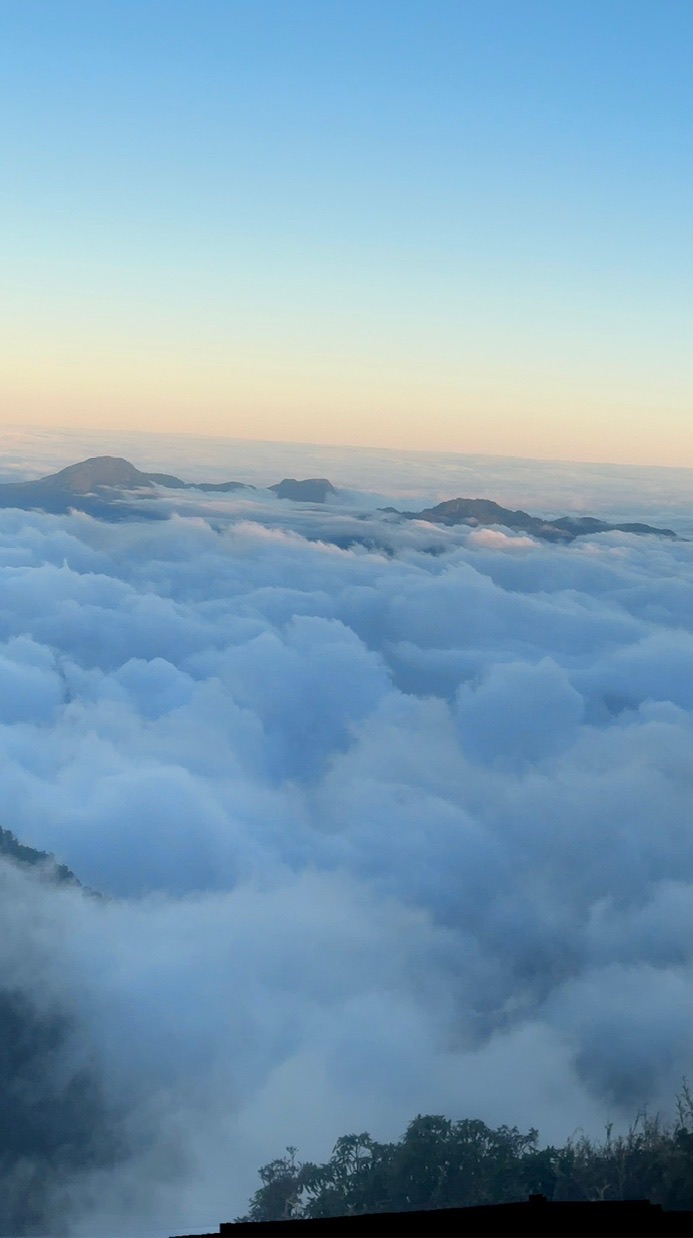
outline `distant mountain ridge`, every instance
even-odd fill
[[[88,493],[99,487],[151,485],[147,474],[142,473],[126,459],[107,456],[91,458],[67,467],[34,483],[27,484],[63,489],[72,493]]]
[[[257,488],[249,483],[233,480],[221,482],[189,482],[167,473],[141,471],[129,461],[119,457],[98,456],[70,465],[58,472],[33,481],[0,483],[0,508],[40,509],[55,514],[63,514],[74,508],[93,515],[111,519],[136,514],[134,509],[121,502],[123,494],[135,490],[149,492],[145,497],[153,497],[156,487],[179,490],[201,490],[205,492],[228,493],[245,489],[253,491]],[[336,488],[326,479],[311,478],[303,480],[285,479],[269,488],[281,499],[322,503],[329,494],[337,494]]]
[[[152,505],[148,508],[131,500],[131,491],[141,491],[140,499],[153,499],[160,487],[176,490],[199,490],[211,493],[228,493],[245,489],[254,491],[256,487],[239,481],[211,482],[187,482],[172,474],[142,471],[121,457],[99,456],[79,462],[38,480],[0,484],[0,508],[13,507],[62,514],[74,509],[105,519],[143,518],[166,519],[167,513]],[[550,521],[519,510],[508,509],[489,499],[457,497],[418,512],[404,511],[391,507],[380,509],[399,518],[449,526],[465,524],[474,527],[500,526],[548,541],[567,544],[580,536],[613,531],[654,535],[676,540],[678,535],[673,530],[636,522],[608,522],[592,517],[563,516]],[[321,504],[339,491],[327,478],[285,479],[268,487],[281,500]]]
[[[137,490],[153,491],[158,485],[174,489],[192,489],[192,484],[170,474],[144,472],[122,457],[100,456],[82,461],[35,481],[6,483],[0,485],[0,507],[36,508],[55,513],[65,513],[73,507],[95,515],[105,515],[104,506],[112,507],[123,492]],[[208,487],[203,483],[195,488],[232,490],[244,488],[244,483],[234,481]]]
[[[293,478],[285,478],[279,483],[270,486],[269,489],[276,493],[278,498],[296,501],[306,501],[323,503],[329,495],[338,493],[336,489],[330,481],[324,478],[311,478],[300,481]]]
[[[514,510],[506,508],[491,500],[478,498],[470,499],[461,497],[442,502],[433,507],[418,512],[400,511],[394,508],[383,509],[407,519],[413,519],[450,526],[465,524],[471,527],[503,526],[514,531],[525,532],[535,537],[553,542],[569,543],[579,536],[615,531],[655,535],[677,540],[677,535],[673,530],[640,523],[627,522],[611,523],[592,517],[578,517],[564,516],[550,521],[532,515],[520,509]]]

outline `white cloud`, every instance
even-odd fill
[[[278,510],[261,497],[204,501],[164,523],[106,525],[84,518],[0,511],[0,748],[4,823],[26,843],[53,851],[107,902],[9,877],[3,908],[3,978],[68,1009],[74,1026],[66,1053],[93,1062],[107,1109],[132,1152],[107,1173],[85,1168],[71,1179],[73,1234],[167,1232],[239,1213],[254,1184],[254,1169],[293,1141],[306,1156],[324,1157],[336,1136],[353,1127],[393,1138],[419,1110],[538,1126],[551,1139],[669,1101],[690,1061],[687,1029],[692,999],[693,860],[690,846],[693,635],[693,547],[613,534],[561,548],[463,529],[440,531],[329,511]],[[338,549],[328,539],[357,527],[384,550]]]

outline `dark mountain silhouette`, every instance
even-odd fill
[[[6,859],[25,867],[29,867],[39,874],[54,882],[65,883],[81,886],[80,882],[73,872],[65,865],[57,862],[51,853],[35,849],[20,842],[10,830],[0,827],[0,860]]]
[[[209,492],[230,492],[241,489],[255,490],[256,487],[248,483],[243,483],[235,481],[229,481],[218,483],[181,483],[187,488],[194,488]],[[152,477],[160,476],[152,474]],[[165,485],[171,483],[161,483]]]
[[[0,484],[0,508],[11,507],[62,514],[76,509],[106,520],[137,518],[166,519],[169,514],[157,504],[145,501],[155,499],[161,488],[226,493],[256,487],[234,480],[223,482],[187,482],[175,475],[141,471],[123,457],[99,456],[82,461],[35,481]],[[457,497],[418,512],[401,511],[391,506],[380,510],[403,519],[415,519],[441,525],[500,526],[527,533],[543,540],[566,544],[580,536],[612,531],[656,535],[673,539],[677,536],[672,530],[635,522],[611,523],[592,517],[563,516],[550,521],[519,510],[508,509],[489,499]],[[278,498],[299,502],[322,503],[339,492],[327,478],[285,479],[269,487]]]
[[[200,490],[205,492],[228,493],[243,489],[254,490],[254,486],[235,480],[220,482],[189,482],[167,473],[141,471],[128,461],[120,457],[98,456],[75,464],[35,481],[0,484],[0,507],[12,507],[61,514],[77,509],[108,520],[129,518],[134,516],[164,519],[167,515],[153,506],[147,511],[140,500],[154,498],[159,487],[177,490]],[[329,495],[338,493],[328,478],[312,478],[301,480],[287,478],[269,488],[281,499],[322,503]],[[133,506],[132,491],[139,491],[137,504]]]
[[[382,510],[407,518],[450,526],[465,524],[472,527],[499,525],[512,530],[524,532],[541,539],[559,543],[569,543],[579,536],[612,531],[655,535],[676,539],[677,535],[670,529],[651,526],[641,523],[611,523],[591,517],[575,517],[565,516],[549,521],[520,510],[506,509],[492,500],[476,498],[472,499],[459,497],[418,512],[401,512],[391,507]]]
[[[286,478],[280,482],[269,487],[281,499],[319,503],[324,503],[328,495],[337,493],[336,489],[328,479],[322,478],[312,478],[301,480]]]
[[[122,491],[143,488],[152,488],[153,482],[126,460],[106,456],[83,461],[38,480],[0,485],[0,507],[16,507],[24,509],[38,509],[54,513],[63,513],[73,508],[84,510],[96,515],[102,514],[101,509]]]
[[[44,993],[28,962],[26,973],[0,969],[0,1213],[0,1235],[67,1234],[69,1227],[70,1198],[66,1183],[84,1172],[109,1169],[128,1152],[118,1113],[106,1101],[98,1075],[85,1046],[90,1031],[80,1023],[80,1013],[68,984],[62,998]],[[22,844],[10,830],[0,828],[0,902],[3,934],[21,950],[21,927],[36,899],[42,907],[68,885],[90,895],[67,866],[57,863],[53,855]],[[22,870],[25,878],[18,883],[12,869]],[[41,944],[50,957],[49,942]],[[28,958],[34,958],[35,941]]]
[[[638,534],[654,534],[674,539],[678,538],[675,532],[667,528],[658,528],[639,522],[628,522],[610,523],[591,517],[563,517],[553,522],[556,527],[567,530],[574,536],[610,531],[620,531]]]
[[[139,498],[155,498],[157,487],[182,490],[193,489],[230,491],[253,487],[237,481],[218,483],[189,483],[173,475],[141,471],[128,461],[119,457],[102,456],[91,458],[35,481],[0,484],[0,507],[11,507],[62,514],[75,509],[109,520],[126,518],[134,516],[164,519],[166,515],[153,506],[147,510],[140,503],[132,505],[131,491],[141,491]]]
[[[27,484],[52,489],[61,489],[74,494],[85,494],[93,492],[104,487],[133,488],[153,485],[150,477],[123,458],[105,456],[88,459],[65,468],[57,473],[46,477],[37,482]]]

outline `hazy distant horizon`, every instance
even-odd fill
[[[0,481],[27,480],[59,469],[89,456],[105,454],[123,456],[145,471],[170,471],[190,481],[241,480],[261,487],[287,476],[326,476],[341,489],[369,492],[374,499],[432,503],[458,496],[491,498],[505,506],[521,507],[547,515],[575,512],[624,519],[648,519],[673,524],[684,536],[693,534],[693,467],[578,462],[462,452],[402,451],[392,448],[366,448],[237,438],[179,432],[49,430],[43,427],[0,426]]]

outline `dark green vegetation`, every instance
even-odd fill
[[[74,1066],[75,1032],[67,1012],[45,1008],[22,991],[0,987],[0,1220],[1,1236],[61,1233],[61,1197],[69,1176],[110,1163],[116,1158],[115,1140],[94,1073],[88,1065]]]
[[[0,974],[0,1236],[65,1233],[68,1208],[67,1187],[75,1175],[113,1163],[122,1154],[114,1131],[118,1128],[101,1094],[97,1074],[85,1051],[85,1035],[67,1001],[64,1005],[47,995],[41,981],[44,951],[31,951],[21,968]],[[73,873],[49,854],[21,844],[11,832],[0,828],[0,928],[4,941],[25,940],[27,910],[51,893],[49,886],[82,888]]]
[[[51,880],[79,885],[78,879],[67,866],[56,862],[55,857],[51,854],[22,844],[11,831],[0,827],[0,856],[14,861],[22,865],[26,865],[40,872]]]
[[[685,1082],[677,1104],[677,1120],[670,1125],[642,1114],[625,1135],[614,1136],[608,1126],[604,1140],[591,1140],[582,1134],[571,1138],[564,1146],[540,1148],[536,1129],[524,1134],[506,1125],[493,1130],[478,1120],[451,1121],[441,1116],[416,1117],[398,1143],[378,1143],[366,1133],[341,1137],[326,1164],[299,1163],[295,1148],[260,1169],[261,1186],[252,1198],[246,1220],[258,1221],[470,1206],[522,1201],[532,1194],[542,1194],[552,1200],[610,1200],[647,1199],[668,1209],[693,1209],[693,1098]]]

